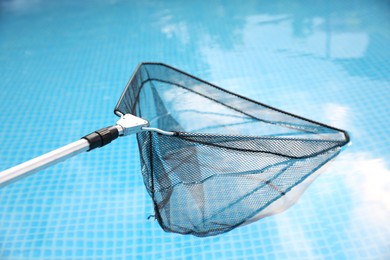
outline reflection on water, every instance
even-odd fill
[[[383,232],[389,234],[390,228],[388,225],[388,217],[390,213],[390,184],[390,171],[388,168],[384,159],[380,157],[373,157],[368,153],[361,152],[363,153],[355,153],[347,155],[344,160],[340,162],[341,166],[342,174],[345,179],[345,183],[355,197],[353,202],[354,206],[351,213],[357,220],[362,222],[367,221],[364,225],[369,225],[369,228],[378,233]],[[351,174],[348,173],[352,172],[360,178],[357,178]],[[369,212],[365,211],[368,207],[372,210]],[[354,229],[360,224],[352,223],[357,226]]]
[[[276,225],[282,241],[287,238],[293,243],[285,246],[282,242],[283,249],[288,255],[307,254],[309,259],[325,258],[328,254],[338,258],[346,258],[351,255],[358,257],[359,253],[370,255],[370,245],[369,238],[375,239],[375,245],[378,250],[377,256],[388,256],[388,243],[387,238],[390,230],[387,224],[390,213],[390,189],[390,173],[383,158],[374,158],[368,153],[350,153],[339,158],[332,166],[331,172],[316,183],[318,194],[310,194],[315,197],[313,202],[305,200],[305,202],[296,206],[302,208],[302,212],[309,212],[312,227],[307,225],[305,217],[299,214],[284,214],[276,217]],[[353,246],[357,243],[363,243],[359,251]],[[319,210],[318,205],[324,203],[325,209]],[[320,246],[326,243],[326,249]],[[333,207],[328,202],[337,204]],[[343,199],[333,200],[339,196]],[[318,232],[325,232],[319,236]],[[335,239],[338,235],[343,237]],[[334,193],[340,194],[335,197]]]

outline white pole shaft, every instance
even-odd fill
[[[89,142],[85,139],[81,139],[79,140],[45,154],[30,160],[6,170],[0,172],[0,188],[12,183],[20,179],[28,176],[34,173],[65,160],[78,154],[87,151],[89,148]]]

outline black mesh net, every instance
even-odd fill
[[[142,63],[130,80],[115,110],[124,114],[129,113],[148,120],[151,126],[176,133],[172,137],[154,132],[144,132],[137,134],[138,143],[140,151],[143,177],[146,188],[153,200],[156,218],[163,229],[172,232],[202,236],[216,235],[272,214],[282,211],[292,205],[320,172],[324,165],[334,158],[349,140],[348,135],[344,131],[279,110],[227,91],[169,66],[156,63]]]

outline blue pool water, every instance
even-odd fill
[[[143,185],[140,171],[139,154],[134,137],[124,138],[98,150],[81,155],[0,190],[0,259],[190,259],[330,259],[390,259],[390,137],[390,4],[386,1],[310,1],[303,3],[285,1],[262,3],[255,1],[208,1],[203,4],[187,1],[78,1],[0,0],[0,171],[73,141],[94,130],[114,123],[117,118],[111,113],[126,83],[140,61],[157,61],[166,63],[230,90],[293,113],[348,130],[352,137],[352,143],[310,187],[295,206],[282,213],[215,237],[200,238],[163,232],[156,221],[147,218],[154,213],[152,204]]]

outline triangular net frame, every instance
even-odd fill
[[[293,204],[329,161],[335,157],[349,140],[347,132],[270,107],[228,91],[169,66],[159,63],[141,63],[126,87],[114,111],[124,114],[128,113],[149,120],[150,126],[176,133],[172,136],[146,131],[137,134],[143,177],[146,188],[153,200],[156,218],[161,226],[166,231],[199,236],[210,236],[226,232],[238,226],[250,223],[261,218],[284,210]]]

